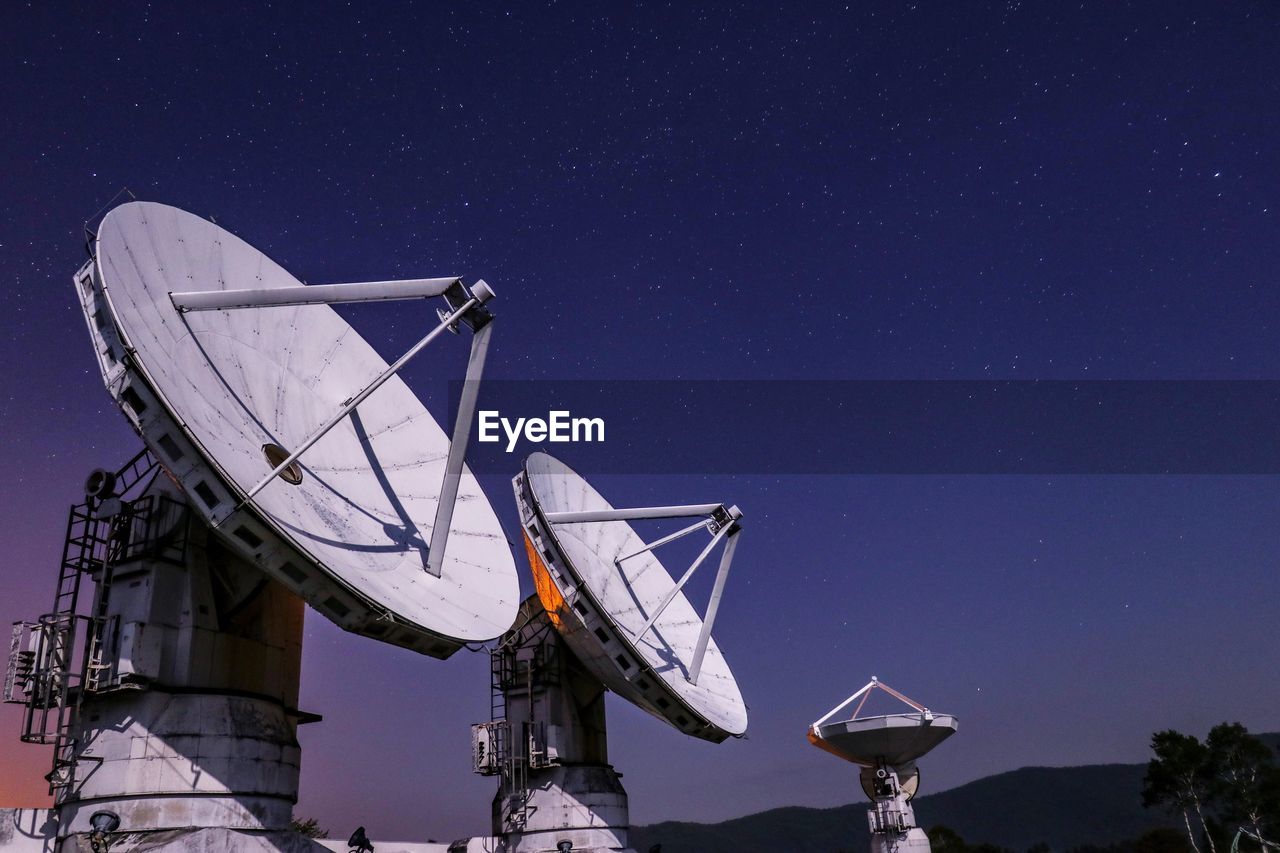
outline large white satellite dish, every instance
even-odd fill
[[[97,356],[109,389],[160,462],[191,497],[191,504],[232,547],[346,629],[442,658],[469,642],[493,639],[510,626],[520,600],[514,562],[497,517],[462,458],[492,325],[483,304],[493,293],[480,281],[469,288],[456,278],[307,286],[255,248],[209,221],[164,204],[135,202],[116,207],[103,219],[93,244],[94,262],[80,282],[86,315],[105,345]],[[472,328],[472,352],[453,442],[396,373],[400,367],[443,331]],[[327,303],[443,296],[448,306],[430,333],[391,367]]]
[[[715,504],[617,510],[569,466],[544,453],[531,454],[515,483],[529,559],[538,595],[551,620],[580,661],[609,689],[690,735],[716,742],[745,733],[748,714],[735,678],[711,634],[740,529],[738,508]],[[711,540],[679,581],[672,579],[653,550],[677,538],[703,530],[711,533]],[[681,590],[692,574],[721,541],[725,545],[706,617],[700,617]],[[699,522],[649,544],[632,529],[629,519],[699,517]]]

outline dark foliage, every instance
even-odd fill
[[[1182,820],[1186,847],[1212,853],[1226,849],[1237,829],[1243,827],[1256,837],[1274,839],[1280,828],[1280,767],[1276,763],[1272,736],[1254,737],[1239,723],[1223,723],[1213,728],[1203,743],[1193,736],[1170,730],[1158,732],[1152,738],[1153,759],[1148,764],[1143,786],[1143,806],[1160,808]],[[1260,846],[1249,839],[1244,849]]]
[[[308,838],[327,839],[329,836],[328,830],[321,828],[316,818],[308,818],[301,820],[294,818],[290,825],[292,830]]]

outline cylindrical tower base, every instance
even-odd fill
[[[633,853],[626,842],[629,819],[627,796],[616,772],[608,765],[566,765],[530,771],[526,790],[508,796],[498,795],[494,802],[496,830],[506,839],[506,853],[556,853],[561,842],[571,842],[574,853]]]
[[[146,691],[123,690],[87,701],[81,714],[76,795],[60,806],[60,835],[89,832],[89,816],[104,808],[120,816],[120,832],[201,827],[256,830],[288,829],[297,793],[300,755],[293,721],[281,703],[268,699],[225,694],[172,692],[154,686]]]

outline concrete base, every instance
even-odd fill
[[[236,853],[328,853],[328,849],[321,846],[313,840],[289,831],[254,831],[217,828],[194,828],[134,833],[118,833],[110,836],[110,853],[225,853],[230,850]],[[76,834],[66,839],[56,853],[93,853],[87,835]]]
[[[189,828],[142,832],[118,832],[109,836],[109,853],[281,853],[328,853],[332,850],[347,851],[347,844],[331,841],[323,844],[290,831],[258,831],[221,828]],[[87,833],[75,833],[59,841],[55,813],[52,809],[0,809],[0,853],[93,853]],[[402,853],[447,853],[448,845],[409,845]],[[385,846],[378,844],[378,853],[397,853],[400,849],[394,844]]]
[[[347,853],[348,845],[341,839],[309,839],[289,831],[257,831],[220,828],[190,828],[186,829],[113,834],[110,838],[109,853]],[[0,808],[0,853],[92,853],[87,834],[79,833],[58,841],[55,809],[10,809]],[[555,849],[542,847],[536,837],[515,840],[520,846],[510,846],[504,838],[475,837],[450,843],[373,841],[376,853],[513,853],[532,850]],[[579,844],[577,839],[585,839],[590,833],[570,830],[545,841],[572,840],[576,852],[605,850],[635,853],[626,847],[588,847]],[[605,839],[616,839],[616,834]]]
[[[627,796],[615,771],[607,765],[566,765],[529,772],[526,800],[517,795],[494,798],[495,821],[502,829],[507,844],[505,853],[556,853],[558,842],[570,841],[575,853],[633,853],[626,842],[629,819]]]
[[[76,795],[61,806],[62,834],[89,832],[89,815],[102,808],[119,814],[123,831],[160,830],[202,827],[236,830],[287,830],[296,796],[300,757],[293,723],[280,703],[251,697],[197,693],[173,693],[155,689],[137,693],[123,692],[87,701],[82,717]]]
[[[5,853],[53,853],[57,827],[54,809],[8,808],[0,808],[0,852]]]

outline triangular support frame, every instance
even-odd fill
[[[705,504],[545,513],[548,524],[561,524],[697,517],[702,519],[682,529],[658,539],[616,560],[616,565],[703,529],[711,534],[711,539],[681,577],[654,610],[634,637],[637,642],[651,630],[658,619],[718,544],[724,543],[719,566],[686,679],[696,686],[740,535],[742,512],[738,507],[722,504]]]
[[[443,297],[449,305],[440,311],[438,324],[371,382],[345,400],[337,412],[317,428],[247,492],[231,512],[240,510],[363,402],[444,331],[457,332],[459,325],[467,325],[473,332],[469,359],[454,426],[424,570],[440,578],[468,442],[478,400],[478,394],[492,333],[492,316],[484,305],[495,296],[491,288],[481,279],[469,287],[458,277],[294,286],[287,287],[169,293],[172,304],[180,312],[416,299]]]
[[[825,715],[811,725],[811,729],[816,734],[821,726],[827,723],[841,711],[855,700],[860,700],[849,720],[856,720],[871,693],[877,688],[886,692],[921,713],[926,721],[932,721],[933,715],[929,709],[880,681],[877,677],[872,676],[871,680],[860,689],[833,708]]]

